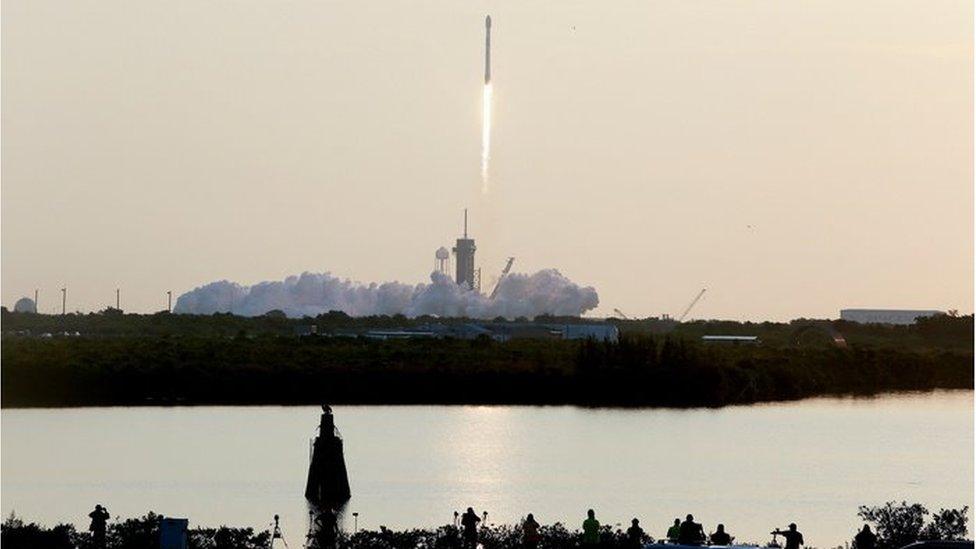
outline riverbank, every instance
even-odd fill
[[[672,336],[628,335],[615,342],[547,340],[473,341],[442,339],[379,341],[362,338],[297,337],[236,337],[4,338],[2,350],[2,400],[4,408],[39,407],[237,404],[517,404],[544,405],[706,407],[791,400],[822,395],[871,395],[889,392],[973,388],[973,351],[934,349],[714,346]]]
[[[381,526],[379,530],[359,529],[344,532],[340,529],[318,528],[309,533],[304,546],[310,549],[460,549],[468,538],[484,549],[523,549],[530,546],[554,549],[572,549],[595,546],[583,532],[559,523],[541,525],[536,520],[528,538],[524,520],[519,524],[490,524],[486,512],[469,535],[459,521],[437,528],[418,528],[396,531]],[[890,502],[878,507],[860,506],[857,515],[873,527],[870,534],[880,549],[895,549],[920,540],[965,540],[968,534],[968,506],[958,509],[941,509],[930,518],[929,510],[918,504]],[[10,515],[0,526],[0,541],[6,549],[86,549],[94,546],[92,533],[81,531],[73,524],[60,524],[50,528]],[[187,549],[267,549],[277,540],[287,541],[276,523],[268,530],[256,531],[251,527],[187,528],[186,535]],[[601,549],[631,549],[653,543],[672,544],[665,536],[658,537],[646,530],[665,529],[671,524],[641,524],[637,517],[632,522],[625,520],[612,524],[596,522],[590,534]],[[151,547],[156,545],[163,516],[150,512],[140,518],[116,519],[105,525],[103,534],[109,547]],[[699,532],[703,538],[716,529],[688,521],[680,531]],[[730,546],[758,546],[759,541],[736,540],[732,529],[732,542],[719,542]],[[782,531],[787,529],[771,525],[770,530]],[[807,530],[809,539],[817,537]],[[530,538],[533,545],[524,544]],[[808,540],[807,547],[814,547]]]

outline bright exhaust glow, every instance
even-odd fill
[[[490,155],[491,121],[492,85],[489,83],[484,85],[483,100],[483,122],[482,145],[482,160],[481,164],[482,190],[482,194],[488,194],[489,190],[489,167]]]

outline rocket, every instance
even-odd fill
[[[486,38],[485,61],[485,83],[486,85],[490,83],[491,76],[490,59],[490,43],[491,21],[490,15],[488,15],[485,20]]]

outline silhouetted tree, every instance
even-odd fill
[[[965,539],[968,533],[968,505],[960,509],[940,509],[938,513],[933,513],[931,522],[924,527],[921,534],[921,539],[942,540],[960,540]]]
[[[34,549],[38,548],[61,549],[75,549],[78,536],[74,526],[61,524],[49,529],[33,523],[26,524],[12,513],[0,525],[0,545],[5,549]]]
[[[879,549],[896,549],[919,540],[952,540],[961,539],[967,534],[968,506],[955,510],[942,509],[936,514],[931,523],[925,524],[929,512],[922,504],[890,501],[881,506],[859,506],[858,515],[865,521],[873,524],[877,535]]]

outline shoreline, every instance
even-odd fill
[[[891,348],[814,348],[714,346],[672,337],[625,336],[619,342],[523,340],[506,342],[451,340],[411,340],[375,341],[358,339],[234,338],[201,337],[96,339],[3,339],[0,396],[3,408],[132,406],[357,404],[362,405],[565,405],[600,408],[718,408],[726,405],[783,402],[818,396],[870,396],[895,392],[974,388],[973,351],[936,349],[906,350]]]
[[[621,334],[615,340],[571,339],[544,336],[497,341],[488,337],[379,339],[338,335],[342,330],[419,325],[423,321],[391,317],[354,318],[328,314],[311,320],[327,331],[314,335],[294,335],[298,322],[280,318],[198,317],[101,314],[52,318],[39,315],[7,313],[2,316],[5,330],[0,351],[0,404],[2,408],[120,406],[257,405],[357,404],[362,405],[567,405],[591,408],[717,408],[728,405],[785,402],[817,396],[868,396],[907,391],[974,388],[972,317],[933,317],[909,326],[856,325],[843,321],[832,322],[830,329],[844,332],[843,346],[830,338],[823,323],[760,324],[711,321],[661,326],[655,320],[615,322]],[[721,344],[702,339],[708,334],[752,335],[749,344]],[[35,337],[39,328],[56,324],[75,336]]]
[[[940,394],[975,393],[976,387],[936,387],[924,389],[900,389],[870,393],[837,393],[812,395],[786,399],[724,404],[711,406],[623,405],[590,405],[571,403],[481,402],[329,402],[332,406],[353,407],[518,407],[533,408],[573,408],[583,410],[645,411],[660,410],[672,411],[717,410],[727,408],[786,405],[820,400],[829,401],[868,401],[879,399]],[[217,407],[222,408],[280,408],[319,407],[323,402],[259,402],[239,403],[217,402],[168,403],[149,402],[134,403],[63,405],[8,405],[0,403],[0,411],[35,410],[107,409],[122,408],[152,408],[156,409]]]
[[[329,549],[368,547],[384,547],[395,549],[461,547],[462,528],[457,518],[451,523],[423,526],[364,528],[350,527],[344,510],[339,510],[335,531],[305,525],[304,529],[290,529],[287,536],[278,525],[278,515],[274,515],[275,522],[263,527],[195,524],[189,517],[184,532],[192,546],[198,546],[202,540],[221,538],[225,540],[235,539],[237,549],[262,549],[272,545],[272,539],[305,539],[312,543],[306,547]],[[627,529],[628,520],[615,521],[598,522],[599,547],[606,549],[632,549],[638,539],[643,549],[673,547],[677,549],[766,548],[782,549],[783,545],[771,545],[769,541],[737,540],[735,535],[726,543],[711,543],[708,538],[717,526],[699,522],[691,524],[701,530],[702,540],[680,542],[674,539],[655,535],[667,529],[666,523],[640,523],[636,541]],[[928,523],[931,511],[923,507],[918,525],[912,530],[901,531],[878,522],[870,513],[878,511],[881,507],[860,506],[853,523],[870,524],[882,547],[896,548],[920,540],[951,540],[972,543],[967,531],[968,519],[960,529],[957,525],[948,525],[925,532],[922,520]],[[3,537],[6,542],[59,542],[59,546],[89,546],[92,534],[73,522],[57,522],[53,526],[37,523],[11,512],[2,522]],[[158,538],[164,516],[149,510],[145,515],[126,518],[118,515],[109,519],[105,534],[116,543],[127,546],[149,543]],[[475,537],[480,546],[517,549],[524,548],[524,518],[514,522],[483,522],[479,516]],[[593,546],[586,544],[584,531],[571,522],[536,523],[537,539],[541,546],[567,549]],[[890,501],[883,505],[893,509],[907,521],[910,513],[907,502]],[[802,530],[810,539],[816,539],[818,531],[807,524]],[[948,510],[966,518],[968,507]],[[785,529],[771,524],[772,533],[782,537]],[[819,546],[811,544],[804,546],[814,549]],[[853,528],[851,539],[858,532]],[[829,544],[825,547],[845,547]]]

